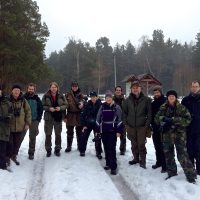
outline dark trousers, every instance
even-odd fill
[[[119,148],[120,152],[126,152],[126,130],[124,127],[123,132],[123,134],[121,134],[120,139],[120,147]]]
[[[84,133],[81,133],[80,142],[80,144],[79,149],[81,153],[84,153],[86,150],[88,139],[90,135],[91,131],[93,131],[95,135],[95,132],[94,127],[87,127],[89,128],[85,129]],[[102,152],[101,139],[97,140],[99,141],[95,141],[95,145],[96,155],[100,155]]]
[[[55,151],[60,151],[61,149],[61,140],[62,124],[62,120],[61,122],[57,122],[54,120],[52,121],[45,121],[44,128],[46,137],[45,142],[45,148],[47,152],[50,152],[52,149],[52,134],[54,128],[55,136]]]
[[[39,128],[38,130],[39,122],[37,121],[32,121],[31,125],[29,129],[29,148],[28,153],[30,154],[34,154],[35,150],[36,141],[36,137],[39,133]]]
[[[7,142],[5,141],[0,140],[0,169],[6,169],[7,165],[6,167],[6,152]]]
[[[82,126],[67,126],[67,144],[68,142],[67,146],[71,147],[72,145],[74,134],[74,127],[75,127],[76,131],[77,143],[78,150],[79,149],[80,141],[80,137],[82,133],[82,128],[83,128]]]
[[[106,132],[108,133],[102,133],[102,140],[104,148],[105,153],[106,165],[107,166],[108,166],[112,169],[110,170],[115,170],[117,167],[116,149],[116,145],[117,139],[116,133],[110,132]]]
[[[156,164],[162,166],[162,169],[165,170],[166,170],[166,164],[163,148],[161,137],[161,134],[159,130],[159,127],[154,127],[153,130],[153,134],[152,136],[155,150],[156,156]]]
[[[197,171],[197,172],[200,176],[200,138],[199,133],[196,133],[189,135],[188,133],[187,138],[187,151],[190,159],[192,163],[195,167]]]
[[[19,150],[25,136],[26,132],[24,131],[22,132],[12,132],[11,131],[10,136],[7,148],[7,156],[10,158],[14,156],[18,155]]]

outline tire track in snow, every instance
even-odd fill
[[[45,166],[45,159],[44,142],[44,136],[41,140],[41,143],[39,144],[39,148],[36,149],[35,157],[33,161],[33,165],[34,165],[32,172],[32,176],[27,187],[28,187],[25,195],[24,200],[43,200],[42,196],[43,194],[44,182],[43,182]],[[39,137],[38,139],[38,143],[40,141]]]
[[[123,177],[118,171],[118,174],[116,175],[112,175],[111,176],[110,171],[111,170],[107,171],[106,172],[110,178],[121,195],[121,196],[123,199],[124,200],[139,200],[139,199],[132,189],[130,187]],[[103,168],[105,165],[105,160],[104,159],[100,161],[99,161]]]

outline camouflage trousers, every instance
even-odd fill
[[[186,147],[186,133],[183,131],[174,131],[170,130],[169,132],[162,134],[163,148],[165,156],[167,171],[169,176],[173,176],[173,175],[177,174],[177,166],[175,160],[174,145],[176,148],[177,156],[179,163],[180,161],[181,166],[183,169],[187,179],[195,178],[196,176],[196,172],[189,158]]]
[[[29,128],[29,148],[28,153],[30,154],[34,154],[35,150],[36,141],[36,137],[39,133],[39,128],[38,130],[39,122],[37,121],[32,121],[31,126]]]

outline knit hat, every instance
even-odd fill
[[[113,94],[109,89],[108,91],[106,91],[105,96],[106,97],[104,98],[109,97],[113,98]]]
[[[14,84],[12,87],[12,91],[14,89],[18,89],[22,90],[21,86],[18,84]]]
[[[141,87],[140,81],[138,80],[136,80],[131,83],[131,87],[130,87],[131,89],[134,85],[135,86]]]
[[[158,85],[156,85],[153,89],[153,91],[159,91],[162,95],[162,87]]]
[[[95,91],[91,91],[93,92],[90,92],[89,96],[92,97],[96,96],[97,98],[97,93]]]
[[[178,96],[176,91],[174,90],[170,90],[166,93],[167,99],[168,97],[168,96],[172,95],[176,97],[177,99]]]
[[[79,82],[73,81],[71,84],[71,86],[79,86],[78,83]]]

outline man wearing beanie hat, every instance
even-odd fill
[[[81,124],[80,116],[84,106],[84,103],[83,94],[82,94],[78,84],[75,80],[71,84],[71,90],[65,95],[68,102],[67,114],[65,118],[66,125],[67,131],[67,147],[65,150],[66,153],[70,152],[72,148],[73,139],[74,135],[74,128],[76,129],[77,143],[77,147],[79,150],[79,144],[80,138],[82,131],[83,128]]]
[[[143,94],[141,88],[139,81],[134,81],[131,86],[131,92],[129,96],[124,102],[122,106],[123,112],[123,122],[126,127],[128,140],[129,139],[131,142],[131,147],[133,156],[133,160],[129,161],[129,164],[132,165],[139,163],[142,168],[146,169],[146,153],[147,153],[145,145],[147,132],[151,122],[152,113],[151,108],[151,99]]]
[[[81,123],[83,127],[82,133],[80,139],[80,156],[85,156],[86,146],[87,148],[87,142],[91,132],[93,131],[95,136],[95,139],[93,140],[95,143],[96,156],[98,159],[102,159],[101,152],[102,154],[101,139],[96,133],[96,120],[97,114],[99,109],[102,104],[100,99],[97,97],[97,93],[94,91],[92,92],[90,92],[90,99],[85,106],[82,113],[81,114]]]
[[[12,89],[10,97],[10,101],[12,104],[14,115],[11,121],[11,129],[9,142],[8,149],[8,155],[11,160],[17,165],[21,164],[17,161],[17,156],[22,142],[27,131],[28,130],[31,123],[31,110],[29,105],[27,101],[23,96],[22,92],[21,91],[21,86],[17,84],[16,84],[12,86]]]
[[[187,150],[191,161],[196,168],[198,176],[199,174],[200,176],[200,82],[196,80],[194,80],[191,84],[191,90],[189,95],[183,98],[182,103],[189,111],[192,117],[192,121],[190,125],[188,126],[187,131]]]
[[[156,159],[156,163],[151,167],[154,169],[161,167],[162,167],[161,173],[162,171],[162,173],[166,172],[166,164],[163,150],[161,138],[160,128],[159,126],[155,124],[154,119],[156,115],[159,110],[160,106],[166,102],[166,98],[164,96],[162,92],[162,88],[159,86],[155,86],[153,90],[154,98],[154,100],[151,105],[152,105],[152,121],[151,123],[153,131],[152,137],[155,149]]]
[[[8,100],[5,96],[3,92],[3,88],[4,88],[0,83],[0,169],[7,169],[7,160],[6,156],[7,154],[6,150],[7,144],[9,140],[10,130],[10,121],[13,114],[13,111],[11,103]]]
[[[181,104],[177,101],[177,92],[173,90],[169,90],[166,94],[167,98],[167,102],[161,106],[155,118],[155,123],[161,127],[162,133],[163,148],[165,156],[167,170],[168,176],[166,180],[172,177],[177,175],[177,168],[174,157],[175,155],[174,150],[174,146],[176,147],[177,157],[183,169],[186,176],[188,182],[195,183],[196,176],[196,172],[189,158],[188,154],[186,150],[186,127],[190,124],[191,120],[191,116],[189,112],[186,107]]]

